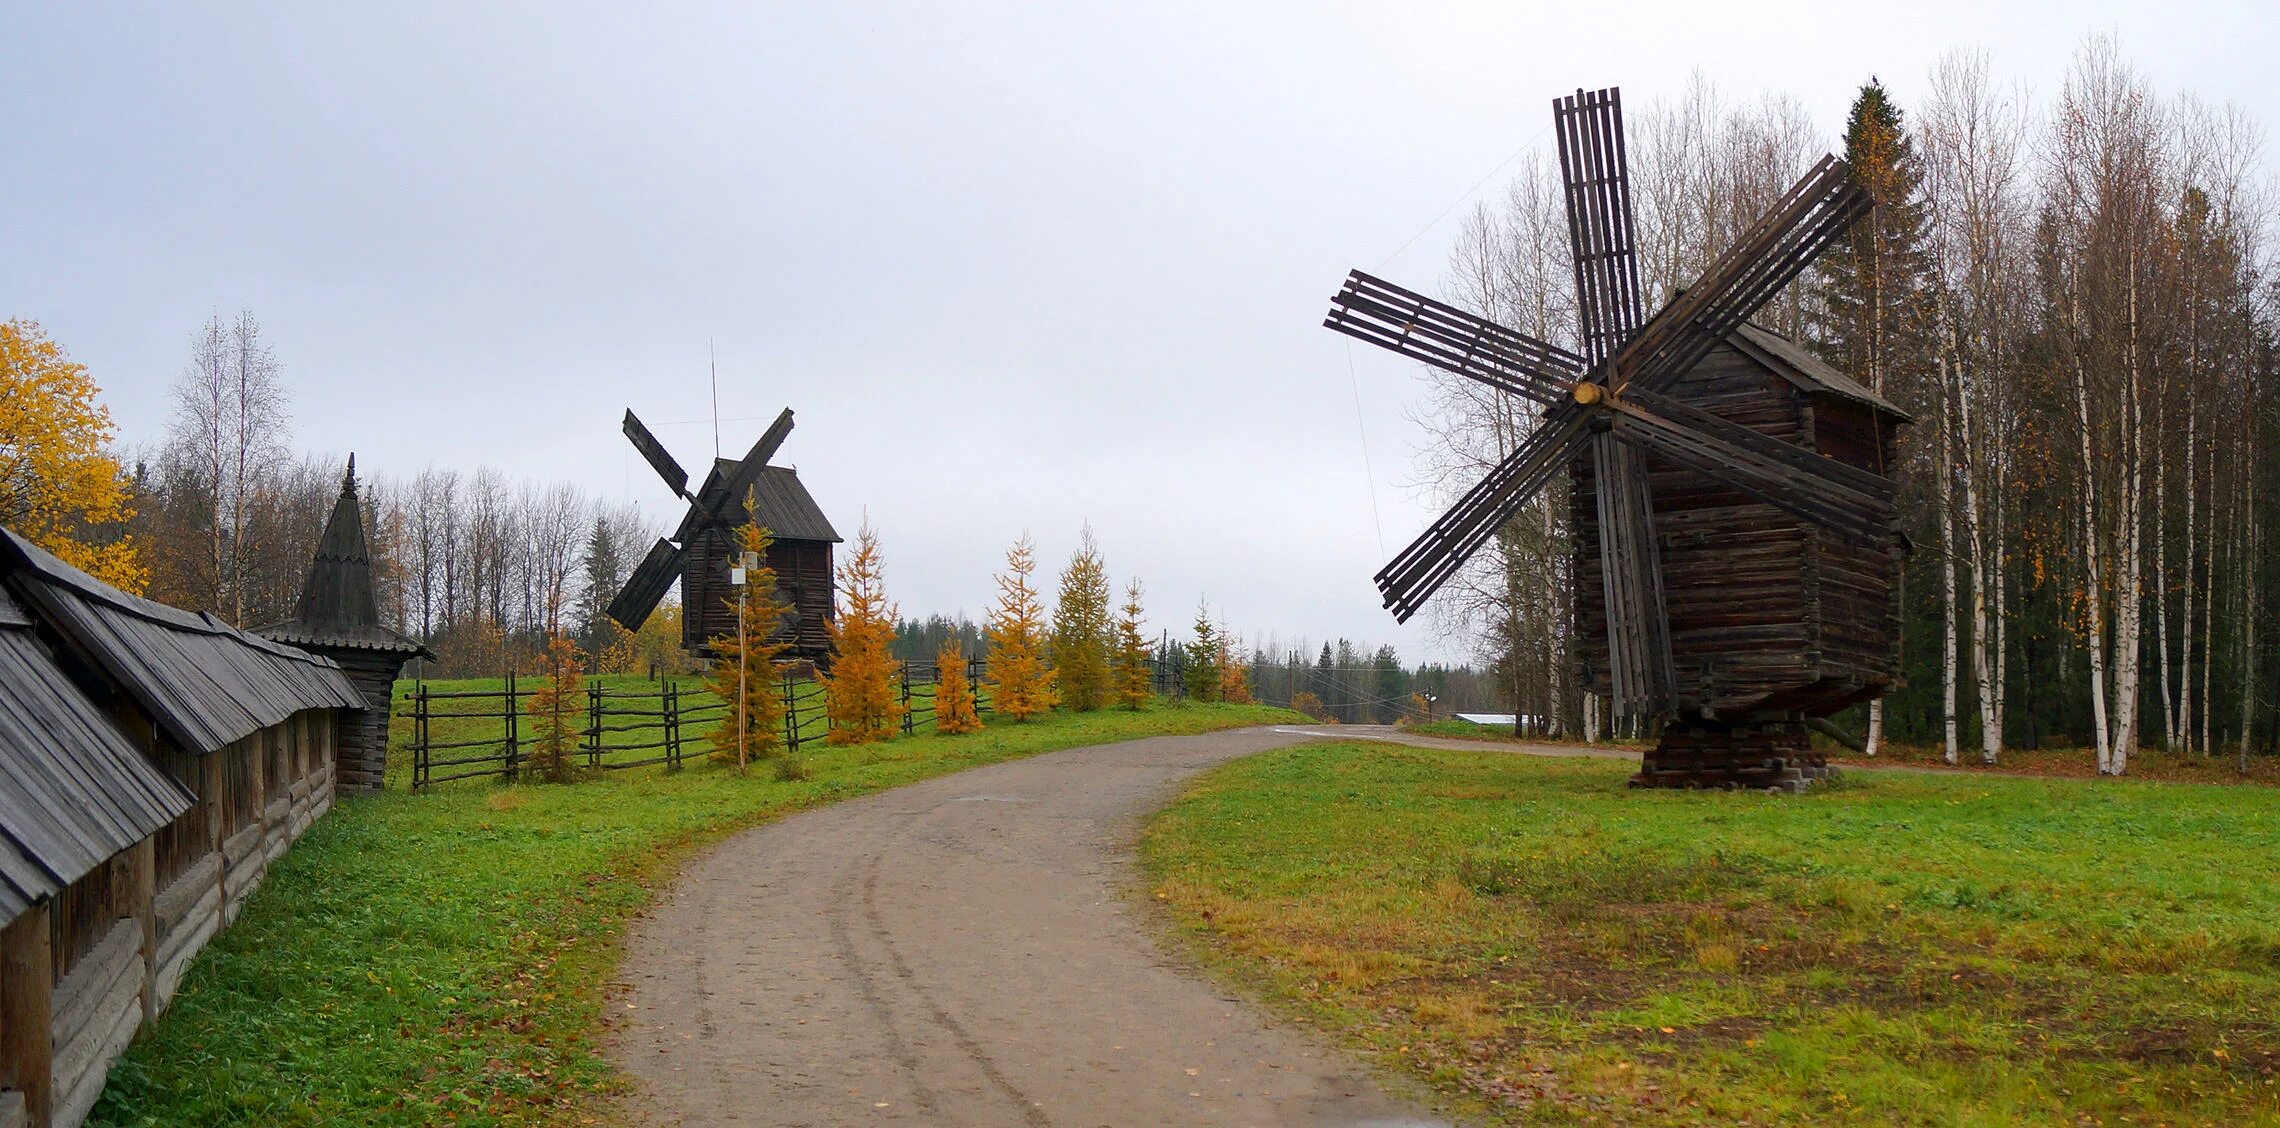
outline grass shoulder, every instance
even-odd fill
[[[2078,1120],[2243,1124],[2280,1123],[2280,890],[2253,878],[2280,843],[2261,789],[1882,773],[1804,797],[1626,790],[1624,763],[1336,743],[1273,751],[1207,773],[1150,823],[1142,853],[1155,898],[1230,980],[1502,1123],[2072,1123]]]
[[[121,1060],[92,1123],[134,1125],[221,1124],[584,1124],[605,1117],[619,1080],[602,1055],[605,992],[615,973],[626,925],[693,852],[730,833],[799,810],[974,766],[1088,744],[1292,721],[1297,714],[1261,706],[1163,705],[1139,712],[1062,713],[961,736],[921,736],[872,745],[803,748],[809,778],[782,782],[763,763],[747,776],[706,764],[677,773],[637,769],[569,785],[473,785],[345,798],[273,867],[239,921],[198,957],[166,1017]]]

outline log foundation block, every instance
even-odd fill
[[[1635,788],[1750,789],[1799,793],[1818,781],[1835,778],[1837,770],[1827,764],[1825,755],[1813,749],[1801,719],[1733,722],[1679,722],[1668,725],[1656,747],[1644,754],[1639,772],[1628,782]]]

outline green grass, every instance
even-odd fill
[[[2280,847],[2280,824],[2266,789],[1877,772],[1807,796],[1626,791],[1628,763],[1333,744],[1270,752],[1211,772],[1152,822],[1143,850],[1153,886],[1212,965],[1302,1018],[1323,1025],[1487,1119],[1515,1123],[2280,1124],[2280,885],[2268,877]]]
[[[240,919],[198,958],[166,1016],[121,1059],[91,1123],[145,1125],[493,1124],[584,1123],[606,1116],[617,1079],[600,1053],[604,1003],[626,924],[689,852],[731,831],[798,810],[972,766],[1105,741],[1288,721],[1295,715],[1264,707],[1167,706],[1136,713],[1059,714],[961,737],[924,736],[857,748],[803,747],[811,778],[781,783],[764,763],[747,776],[703,763],[677,774],[642,768],[571,785],[477,785],[345,799],[274,867]]]

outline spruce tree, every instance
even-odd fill
[[[1053,617],[1052,658],[1059,701],[1077,712],[1097,710],[1106,700],[1109,692],[1108,645],[1110,634],[1110,586],[1097,545],[1089,525],[1082,530],[1080,546],[1060,577],[1060,592]]]
[[[1128,710],[1141,710],[1151,697],[1152,681],[1150,665],[1151,648],[1142,631],[1143,622],[1142,585],[1135,579],[1128,584],[1126,600],[1116,624],[1116,645],[1113,663],[1114,686],[1117,703]]]
[[[1187,645],[1186,689],[1190,699],[1199,702],[1210,702],[1218,699],[1220,682],[1218,634],[1211,620],[1207,603],[1200,602],[1194,625],[1194,640]]]
[[[1933,276],[1922,187],[1923,170],[1901,112],[1873,77],[1857,94],[1845,130],[1845,159],[1871,199],[1871,212],[1819,263],[1820,350],[1831,363],[1906,409],[1928,416],[1927,407],[1936,403],[1931,357]],[[1872,756],[1882,740],[1884,702],[1880,697],[1869,704],[1867,743]],[[1911,447],[1932,437],[1903,434]]]
[[[1050,709],[1054,703],[1053,673],[1046,659],[1045,614],[1031,580],[1034,570],[1034,545],[1026,534],[1007,553],[1007,571],[995,578],[1001,593],[997,604],[991,611],[985,632],[989,644],[986,676],[992,709],[1021,722]]]
[[[899,611],[884,594],[880,548],[875,529],[866,521],[859,531],[853,553],[837,568],[839,607],[835,620],[826,626],[833,657],[831,673],[823,679],[828,721],[827,743],[838,745],[869,743],[891,739],[901,724],[902,708],[895,680],[899,668],[891,654]]]

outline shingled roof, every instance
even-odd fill
[[[203,755],[305,710],[315,708],[364,709],[365,703],[334,662],[238,629],[216,619],[127,594],[78,571],[10,530],[0,530],[0,572],[34,619],[50,630],[76,662],[97,672],[117,692],[129,698],[180,747]]]
[[[370,556],[363,528],[352,454],[349,458],[340,493],[314,555],[293,620],[261,628],[258,633],[268,638],[297,645],[377,651],[409,655],[429,653],[423,645],[381,624],[374,591]]]
[[[795,540],[837,542],[841,539],[792,468],[768,466],[753,483],[754,517],[777,540]],[[714,466],[673,540],[685,544],[693,533],[701,512],[714,504],[724,484],[740,464],[735,460],[717,458]]]
[[[140,753],[104,712],[69,676],[36,633],[32,617],[0,586],[0,924],[5,924],[191,809],[192,795]]]
[[[1762,363],[1803,391],[1829,394],[1861,403],[1900,422],[1912,422],[1911,415],[1789,339],[1757,325],[1744,322],[1726,341]]]

